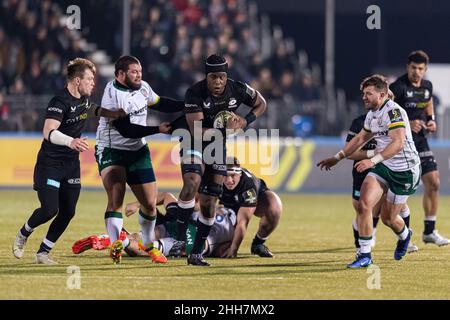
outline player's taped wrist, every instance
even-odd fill
[[[65,146],[70,147],[70,145],[74,139],[74,138],[71,137],[64,134],[58,130],[54,129],[50,131],[48,137],[48,141],[53,144]]]
[[[435,121],[435,116],[433,113],[432,115],[428,115],[426,116],[427,122],[431,121]]]
[[[256,120],[256,115],[252,112],[254,111],[250,111],[245,117],[246,123],[247,121],[246,127],[247,127],[253,122]]]
[[[381,153],[379,153],[374,156],[370,158],[370,161],[375,165],[385,160],[384,159],[384,158]]]
[[[375,150],[367,150],[367,158],[369,158],[369,159],[375,156]]]
[[[345,158],[346,158],[346,156],[343,150],[340,150],[335,156],[334,154],[334,158],[339,161]]]

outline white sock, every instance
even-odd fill
[[[55,245],[55,244],[56,243],[52,242],[46,238],[44,238],[43,242],[48,248],[52,249]]]
[[[409,229],[406,226],[406,224],[403,230],[400,234],[398,234],[399,239],[401,240],[405,240],[407,237],[409,233]]]
[[[363,253],[371,253],[371,242],[372,238],[370,236],[370,239],[362,239],[360,237],[358,241],[360,245],[360,252]]]
[[[110,243],[112,244],[117,240],[120,238],[120,233],[122,229],[123,225],[122,213],[118,212],[106,212],[105,215],[105,223],[107,232],[110,238]]]
[[[424,221],[435,221],[437,220],[437,216],[436,215],[434,216],[426,216],[424,219]]]
[[[139,223],[141,227],[142,235],[142,240],[143,244],[147,247],[151,244],[152,244],[155,239],[155,234],[156,216],[152,217],[146,216],[143,214],[141,210],[139,210]]]
[[[404,207],[403,207],[400,212],[399,215],[403,218],[408,218],[406,217],[410,216],[410,211],[408,206]]]

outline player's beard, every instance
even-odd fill
[[[136,90],[140,89],[141,85],[141,82],[139,82],[139,84],[134,83],[128,76],[127,74],[125,77],[124,83],[125,81],[125,85],[129,88],[133,90]]]

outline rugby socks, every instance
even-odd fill
[[[24,224],[20,230],[20,232],[23,236],[28,237],[29,237],[34,230],[34,229],[29,226],[27,221],[27,223]]]
[[[356,223],[356,222],[355,218],[352,222],[352,226],[354,239],[354,243],[356,248],[360,248],[359,240],[359,236],[358,227]]]
[[[139,220],[138,220],[141,227],[142,235],[142,242],[145,247],[148,247],[153,245],[153,241],[155,240],[155,234],[156,216],[148,216],[143,213],[142,210],[139,210]]]
[[[410,211],[408,206],[402,208],[399,215],[402,217],[405,223],[405,225],[406,225],[408,229],[410,225]]]
[[[177,219],[178,211],[179,210],[178,203],[176,202],[172,202],[166,205],[166,213],[165,215],[167,220],[170,221]]]
[[[359,255],[361,258],[366,257],[371,258],[371,246],[372,236],[368,237],[359,237],[360,253],[360,255]]]
[[[56,243],[52,242],[46,238],[45,238],[41,244],[39,249],[37,253],[42,253],[44,252],[49,253],[51,251],[55,244]]]
[[[424,222],[425,227],[424,232],[425,236],[426,235],[432,234],[435,229],[436,220],[436,216],[426,216]]]
[[[377,225],[379,221],[379,217],[373,217],[373,228],[376,229],[377,227]],[[375,231],[374,232],[375,234]]]
[[[120,235],[123,225],[123,221],[122,214],[121,212],[113,211],[109,211],[105,212],[105,223],[107,232],[110,238],[110,242],[111,244],[115,242],[116,240],[120,239]],[[125,241],[122,242],[125,244]]]
[[[201,215],[199,215],[197,222],[197,231],[195,239],[193,248],[191,252],[191,254],[199,254],[201,253],[203,249],[204,243],[208,236],[211,228],[214,223],[215,219],[214,217],[212,218],[205,218]]]
[[[408,236],[409,232],[409,228],[405,225],[403,229],[398,234],[397,232],[397,236],[398,236],[400,240],[405,240]]]
[[[181,241],[185,241],[186,239],[186,230],[187,232],[189,218],[190,218],[194,211],[195,203],[195,197],[194,199],[186,201],[184,201],[180,199],[178,200],[177,225],[177,240]]]
[[[264,242],[269,238],[267,237],[265,238],[261,237],[257,234],[256,234],[252,242],[251,246],[258,246],[256,245],[264,244]]]

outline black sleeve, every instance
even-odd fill
[[[242,102],[243,103],[248,106],[252,108],[255,103],[257,98],[257,91],[245,83],[238,81],[235,84],[237,90],[240,95]]]
[[[131,138],[135,139],[140,138],[159,133],[159,126],[143,126],[131,123],[129,116],[123,118],[117,119],[113,121],[113,125],[122,136],[126,138]]]
[[[56,97],[55,97],[50,100],[50,101],[46,110],[45,119],[54,119],[59,121],[62,122],[63,117],[67,110],[67,108],[66,104]]]
[[[346,142],[348,142],[356,136],[361,130],[362,129],[359,123],[358,118],[353,120],[347,135]]]
[[[399,104],[401,105],[401,102],[403,98],[403,87],[400,81],[397,80],[389,86],[389,88],[392,92],[394,95],[394,101]]]
[[[173,120],[170,124],[171,128],[169,132],[171,135],[175,130],[180,129],[184,129],[189,131],[189,130],[185,115],[183,115]]]
[[[191,88],[186,91],[185,98],[184,112],[187,114],[188,113],[194,113],[203,112],[202,105],[203,101],[202,101],[201,97],[194,93],[194,92]]]
[[[150,109],[166,113],[174,113],[183,111],[185,105],[183,100],[177,100],[167,97],[161,96],[158,103],[154,105],[149,107]]]

